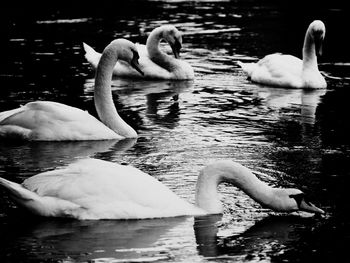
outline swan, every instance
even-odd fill
[[[179,53],[182,46],[182,38],[181,34],[175,26],[169,25],[164,25],[154,29],[147,38],[146,45],[136,44],[138,50],[140,54],[139,65],[140,63],[140,68],[144,73],[144,75],[140,75],[131,67],[128,64],[121,61],[117,63],[114,68],[113,75],[120,77],[153,79],[162,79],[185,80],[194,79],[194,72],[190,64],[185,61],[179,59]],[[85,51],[85,57],[92,66],[95,69],[101,56],[101,54],[97,52],[87,44],[83,42],[83,47]],[[175,58],[172,57],[166,54],[159,49],[160,40],[164,40],[170,44]]]
[[[136,168],[92,158],[85,158],[72,163],[66,167],[38,174],[25,180],[22,185],[0,178],[0,185],[6,188],[15,202],[37,215],[49,217],[66,217],[84,220],[115,219],[140,219],[185,216],[197,216],[211,214],[223,214],[223,207],[220,201],[217,186],[222,182],[228,182],[240,188],[253,199],[265,207],[278,211],[285,212],[302,210],[313,213],[323,213],[323,211],[309,202],[301,190],[289,188],[274,188],[259,180],[248,168],[229,160],[224,160],[213,162],[201,170],[196,186],[196,205],[189,203],[178,196],[158,180]]]
[[[325,36],[325,26],[323,22],[319,20],[314,20],[309,26],[306,32],[302,53],[304,55],[302,60],[294,56],[277,53],[268,55],[256,63],[247,63],[237,62],[239,66],[241,66],[244,72],[248,75],[251,80],[255,82],[274,86],[278,86],[294,88],[302,88],[319,89],[326,88],[327,84],[324,78],[318,70],[317,58],[322,52],[322,43]]]
[[[118,39],[113,41],[105,48],[97,68],[95,79],[94,102],[100,121],[85,111],[59,103],[50,101],[37,101],[28,103],[19,108],[3,112],[0,112],[0,138],[18,138],[26,140],[53,141],[95,140],[105,140],[114,139],[133,138],[137,137],[136,131],[125,122],[118,114],[113,102],[111,87],[112,71],[114,66],[118,59],[126,61],[141,73],[142,73],[138,67],[138,60],[139,56],[135,45],[130,41],[123,39]]]

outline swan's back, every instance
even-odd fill
[[[172,62],[169,65],[169,69],[164,68],[153,61],[149,56],[146,46],[141,44],[136,44],[140,56],[139,61],[140,69],[143,71],[144,75],[141,75],[127,63],[123,61],[118,61],[112,73],[116,76],[128,78],[158,79],[194,79],[194,71],[191,65],[185,61],[178,59],[173,58],[169,56],[169,60]]]
[[[0,117],[0,136],[11,136],[11,132],[15,138],[17,133],[24,138],[22,139],[35,140],[51,141],[66,140],[85,140],[116,139],[122,138],[99,121],[94,117],[88,114],[88,112],[69,106],[59,103],[48,101],[37,101],[28,103],[20,108],[5,112],[4,111]]]
[[[86,212],[82,213],[80,219],[133,219],[162,217],[182,215],[183,211],[189,210],[192,206],[177,196],[165,186],[156,179],[134,167],[121,165],[96,159],[84,159],[76,162],[65,168],[39,174],[24,181],[23,185],[28,189],[37,193],[42,196],[50,196],[66,200],[76,204],[85,209]]]
[[[264,84],[271,85],[290,87],[301,87],[303,83],[301,78],[302,72],[302,60],[294,56],[277,53],[268,55],[263,58],[256,63],[238,63],[247,74],[252,81]]]

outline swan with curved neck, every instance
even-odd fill
[[[119,77],[134,78],[157,79],[189,80],[194,78],[194,72],[192,67],[185,61],[179,59],[180,51],[182,47],[182,38],[181,34],[175,26],[169,25],[164,25],[154,29],[147,38],[146,45],[136,44],[138,50],[140,54],[139,65],[140,63],[140,68],[144,73],[144,75],[139,75],[129,64],[122,62],[118,62],[114,68],[113,74]],[[84,42],[83,45],[85,52],[85,58],[95,69],[102,54],[97,52],[91,47]],[[171,46],[174,56],[172,57],[161,51],[159,45],[162,40],[164,40]]]
[[[238,62],[244,71],[253,82],[269,85],[296,88],[304,88],[317,89],[326,88],[327,84],[324,78],[318,70],[317,56],[322,54],[322,43],[325,36],[325,26],[323,22],[319,20],[314,20],[309,26],[306,32],[302,53],[304,55],[302,60],[291,55],[278,54],[278,53],[265,56],[265,57],[256,63],[246,63]]]
[[[113,67],[118,60],[122,60],[128,63],[141,73],[142,73],[138,67],[138,60],[139,56],[135,45],[129,41],[124,39],[118,39],[113,41],[105,48],[97,68],[95,79],[94,99],[95,105],[100,121],[85,111],[69,106],[60,103],[48,101],[39,101],[31,102],[19,108],[0,113],[0,138],[16,138],[28,140],[55,141],[90,140],[101,140],[131,138],[137,137],[136,131],[125,122],[119,115],[114,105],[111,90],[111,83]]]
[[[307,201],[301,190],[289,188],[274,188],[259,180],[249,169],[235,162],[226,160],[214,162],[205,167],[200,173],[196,187],[196,205],[189,203],[177,195],[155,178],[131,166],[126,166],[96,159],[82,159],[63,168],[39,174],[25,180],[22,185],[0,178],[0,184],[7,189],[13,200],[33,213],[41,216],[54,217],[69,217],[83,220],[88,219],[94,220],[103,219],[139,219],[184,216],[193,216],[224,213],[217,190],[218,183],[226,182],[231,183],[242,190],[253,199],[265,207],[282,212],[289,212],[301,210],[313,213],[323,213],[323,211]]]

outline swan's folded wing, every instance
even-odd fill
[[[147,56],[148,58],[148,52],[146,46],[146,45],[141,44],[137,43],[135,44],[140,57]]]
[[[5,112],[7,116],[1,120],[1,125],[17,125],[25,128],[32,129],[36,128],[38,123],[41,124],[46,122],[55,121],[68,121],[83,120],[88,118],[88,113],[77,108],[54,102],[44,101],[39,101],[37,102],[31,102],[17,109],[11,111]]]
[[[121,137],[87,112],[70,106],[54,102],[42,101],[32,102],[20,108],[11,112],[14,114],[7,114],[7,117],[2,120],[0,124],[9,127],[14,127],[17,129],[27,130],[30,135],[29,139],[38,140],[80,140],[84,139],[88,140],[107,139],[120,139]]]
[[[51,196],[72,202],[81,206],[87,209],[98,218],[145,218],[177,215],[176,211],[183,211],[183,207],[191,207],[191,205],[181,199],[160,182],[149,175],[133,167],[120,165],[100,160],[92,159],[85,159],[76,162],[65,168],[39,174],[24,181],[23,185],[28,189],[37,193],[42,196]]]
[[[301,75],[302,67],[302,60],[294,56],[277,53],[269,55],[266,56],[257,63],[261,68],[266,68],[273,78],[274,77],[278,77],[283,76],[286,74],[296,75],[300,76]]]
[[[93,67],[93,68],[97,68],[97,66],[102,54],[97,52],[91,47],[85,43],[83,43],[83,47],[85,52],[85,55],[84,55],[86,59]]]

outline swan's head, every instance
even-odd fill
[[[283,211],[287,212],[296,211],[303,211],[311,213],[316,213],[323,214],[324,212],[323,210],[317,207],[309,201],[305,193],[298,189],[290,188],[274,188],[275,197],[269,205],[273,209],[277,211]]]
[[[180,56],[180,51],[182,47],[182,36],[179,30],[174,26],[170,25],[160,27],[162,28],[163,35],[162,33],[163,39],[167,41],[171,47],[175,58],[179,58]]]
[[[143,75],[145,74],[141,71],[140,66],[138,61],[139,57],[139,54],[135,45],[135,44],[128,40],[124,39],[117,39],[113,41],[110,44],[116,46],[115,51],[116,49],[118,59],[122,60],[128,63],[141,74]]]
[[[322,45],[325,35],[326,30],[323,22],[319,20],[316,20],[312,22],[309,27],[309,31],[314,41],[315,45],[316,56],[317,55],[322,55]]]

